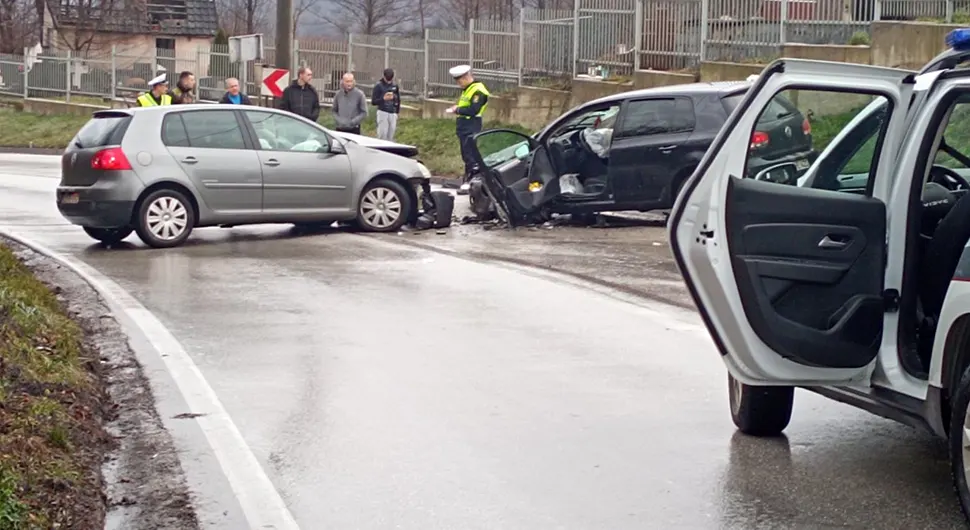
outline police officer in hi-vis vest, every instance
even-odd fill
[[[164,105],[172,105],[172,97],[168,91],[168,85],[166,75],[162,74],[150,80],[148,84],[150,88],[149,92],[144,93],[137,98],[138,105],[142,107],[146,107]]]
[[[460,143],[461,153],[464,164],[464,178],[458,194],[468,194],[470,178],[479,170],[471,153],[474,148],[472,137],[482,131],[482,117],[486,109],[490,94],[483,83],[475,81],[471,73],[471,68],[468,64],[450,68],[449,73],[456,81],[462,90],[458,104],[448,109],[447,112],[456,114],[456,132]]]

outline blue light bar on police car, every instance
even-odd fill
[[[945,42],[948,47],[957,50],[966,50],[970,49],[970,28],[963,28],[959,29],[956,29],[947,34],[945,38]]]

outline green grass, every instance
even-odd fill
[[[825,149],[828,145],[854,117],[862,111],[862,107],[847,112],[827,116],[819,117],[812,121],[812,133],[813,147],[819,152]],[[944,133],[944,137],[948,144],[962,153],[970,155],[970,102],[961,102],[955,108],[951,115]],[[847,174],[867,172],[871,166],[878,135],[873,135],[851,159],[840,173]],[[937,153],[934,164],[952,168],[966,168],[963,164],[944,153]]]
[[[400,117],[393,141],[416,146],[419,150],[419,157],[436,176],[458,176],[462,174],[463,168],[458,141],[455,131],[455,119],[439,118],[422,118]],[[368,136],[376,136],[376,116],[370,115],[362,125],[361,133]],[[483,128],[507,128],[530,134],[534,132],[520,126],[496,122],[486,122]],[[323,109],[320,121],[325,127],[333,128],[335,123],[328,109]]]
[[[0,109],[0,146],[7,147],[27,147],[64,149],[71,140],[76,132],[88,121],[89,117],[64,114],[52,115],[47,116],[9,109]]]
[[[8,248],[0,245],[0,427],[0,530],[75,528],[91,514],[76,511],[77,498],[91,496],[91,464],[100,461],[84,448],[98,443],[99,424],[91,409],[96,403],[97,389],[83,353],[83,333],[77,324],[65,315],[53,293],[33,275]]]

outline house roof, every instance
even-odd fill
[[[72,27],[81,24],[100,32],[139,34],[154,34],[176,36],[214,36],[218,28],[218,22],[215,2],[210,0],[116,0],[117,4],[111,7],[91,8],[80,11],[76,4],[76,0],[47,0],[49,9],[56,26]],[[110,15],[115,11],[118,15]]]

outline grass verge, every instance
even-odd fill
[[[88,530],[103,527],[104,503],[101,494],[100,467],[105,436],[101,427],[102,397],[94,372],[96,361],[85,357],[83,330],[64,313],[54,294],[21,263],[8,247],[0,245],[0,530],[67,528]]]
[[[459,176],[463,170],[454,119],[427,119],[402,117],[399,121],[395,141],[418,147],[421,159],[436,176]],[[42,115],[10,109],[0,109],[0,147],[26,147],[62,149],[70,142],[74,135],[88,120],[88,116],[62,115]],[[376,137],[376,119],[373,114],[363,123],[362,134]],[[530,134],[533,132],[516,125],[487,122],[485,128],[509,128]],[[320,122],[327,127],[333,127],[334,123],[328,109],[323,109]]]

